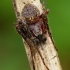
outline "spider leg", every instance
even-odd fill
[[[45,10],[41,16],[42,16],[44,24],[45,24],[46,28],[50,29],[47,27],[49,27],[48,24],[48,19],[47,15],[49,14],[50,10],[48,9],[46,10]]]
[[[17,23],[15,23],[15,25],[16,29],[21,36],[25,39],[27,38],[31,38],[32,36],[29,29],[27,25],[24,21],[24,20],[19,18],[17,21]]]
[[[17,22],[16,21],[15,26],[17,31],[25,40],[26,38],[26,37],[24,33],[22,32],[20,24]]]
[[[52,42],[54,45],[56,49],[57,50],[56,46],[55,46],[52,34],[48,23],[48,18],[46,13],[44,14],[42,14],[42,16],[44,23],[46,27],[46,29],[52,41]]]
[[[43,6],[45,9],[46,5],[46,0],[44,0],[43,2]]]

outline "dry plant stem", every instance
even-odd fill
[[[62,70],[62,68],[61,68],[58,56],[56,49],[52,40],[52,38],[49,33],[48,31],[45,35],[47,39],[45,44],[41,44],[37,46],[36,46],[32,43],[30,39],[27,39],[27,43],[22,37],[24,45],[25,47],[29,62],[31,69],[32,70]],[[26,3],[32,3],[37,6],[40,11],[40,15],[43,11],[42,8],[42,3],[41,5],[40,0],[12,0],[13,2],[14,7],[16,14],[17,18],[22,16],[21,15],[22,10],[24,7]]]

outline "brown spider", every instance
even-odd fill
[[[43,35],[47,32],[47,28],[48,26],[47,25],[48,21],[47,16],[49,12],[49,10],[46,10],[46,12],[44,8],[43,7],[44,11],[40,16],[40,12],[36,6],[32,4],[26,4],[23,9],[21,14],[22,16],[23,17],[19,17],[17,23],[16,22],[15,26],[19,34],[23,36],[22,37],[26,40],[26,38],[29,38],[33,43],[37,45],[37,44],[41,43],[45,43],[46,39],[47,38]],[[45,5],[45,4],[44,3],[44,5]]]

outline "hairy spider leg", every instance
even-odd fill
[[[43,2],[43,6],[45,9],[47,1],[45,0]]]

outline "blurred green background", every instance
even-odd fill
[[[0,70],[30,70],[30,68],[26,54],[23,44],[21,37],[16,31],[14,27],[14,22],[16,22],[16,18],[13,7],[12,2],[11,0],[0,0]],[[49,8],[50,10],[49,17],[48,15],[49,19],[49,24],[52,31],[53,36],[55,41],[55,43],[58,49],[58,52],[60,60],[63,70],[70,70],[70,0],[47,0],[47,4],[46,8]]]

